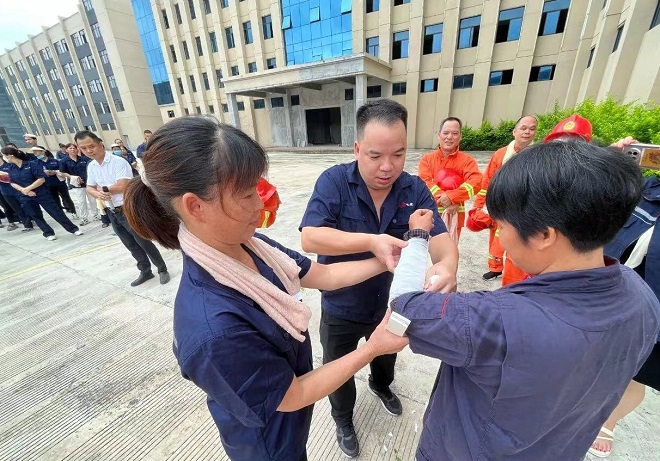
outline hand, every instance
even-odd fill
[[[438,204],[443,207],[447,207],[451,205],[452,203],[451,199],[450,199],[446,193],[443,193],[438,199]]]
[[[108,201],[112,199],[112,197],[111,193],[103,191],[102,186],[97,186],[96,189],[98,194],[97,198],[103,201]]]
[[[392,333],[386,329],[387,324],[391,315],[391,309],[387,309],[385,316],[376,329],[371,335],[365,346],[369,347],[374,358],[381,355],[392,354],[399,352],[405,348],[405,346],[409,344],[409,339],[406,337],[401,337]]]
[[[424,209],[418,209],[410,216],[409,223],[409,229],[422,229],[428,232],[433,228],[434,221],[433,216],[433,211]]]
[[[29,191],[24,195],[26,195],[30,197],[36,197],[36,193],[33,191]]]
[[[453,204],[447,207],[446,206],[445,212],[452,215],[458,213],[459,205],[457,204]]]
[[[371,251],[380,262],[386,265],[387,269],[392,272],[398,263],[401,255],[401,250],[407,246],[407,242],[386,234],[373,235]]]
[[[622,150],[632,144],[638,143],[638,141],[629,135],[628,137],[619,140],[612,144],[611,147],[612,147]]]
[[[456,291],[457,283],[456,274],[449,272],[441,263],[437,263],[429,268],[426,275],[426,281],[424,289],[426,291],[433,291],[443,293],[448,293]],[[434,276],[436,276],[432,284],[430,279]]]

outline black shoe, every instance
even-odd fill
[[[104,228],[106,228],[110,226],[110,224],[108,223],[103,223],[101,227]]]
[[[490,271],[482,275],[484,280],[489,281],[495,279],[503,274],[501,273],[503,272],[496,272]]]
[[[381,402],[384,409],[390,414],[394,416],[400,416],[402,413],[402,405],[400,399],[388,389],[384,392],[381,392],[374,389],[371,377],[370,375],[368,383],[368,388],[371,393],[379,398]]]
[[[353,424],[350,423],[346,425],[337,428],[336,433],[338,446],[347,458],[356,458],[359,454],[359,444]]]
[[[170,277],[168,272],[166,271],[162,272],[159,272],[159,276],[160,284],[163,285],[169,282],[170,281]]]
[[[151,272],[141,272],[138,278],[133,281],[130,285],[133,287],[135,287],[153,278],[154,278],[154,274]]]

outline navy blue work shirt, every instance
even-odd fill
[[[42,160],[38,160],[44,170],[48,170],[59,171],[60,167],[60,162],[53,157],[49,157]],[[46,186],[59,186],[61,182],[56,175],[49,176],[44,173],[45,183]]]
[[[434,212],[434,226],[430,233],[431,237],[448,231],[437,211],[437,205],[425,183],[418,177],[404,172],[394,183],[380,210],[380,221],[376,212],[374,203],[364,181],[359,173],[357,161],[349,163],[333,166],[321,174],[317,181],[300,226],[300,230],[305,227],[328,227],[352,233],[387,234],[402,239],[404,234],[409,228],[409,217],[416,209],[428,209]],[[341,289],[329,291],[322,291],[322,309],[329,314],[347,320],[368,324],[380,322],[386,310],[390,287],[393,276],[390,272],[384,272],[361,283]],[[368,259],[375,256],[370,252],[336,256],[318,255],[318,262],[324,264]]]
[[[45,178],[45,175],[43,167],[44,163],[40,160],[36,160],[31,162],[23,161],[21,168],[15,165],[10,171],[10,177],[11,183],[14,183],[22,187],[28,187],[35,181],[40,178]],[[43,185],[42,185],[32,190],[38,195],[48,194],[48,192]],[[26,199],[29,197],[19,193],[20,198]]]
[[[15,196],[21,193],[12,187],[10,183],[0,182],[0,190],[4,196]],[[10,174],[11,178],[11,170],[16,167],[8,162],[4,162],[0,167],[0,171]]]
[[[581,461],[604,423],[617,405],[623,393],[650,353],[660,327],[660,304],[652,291],[635,272],[606,257],[606,266],[587,270],[547,273],[489,292],[443,294],[418,292],[405,294],[395,300],[394,310],[412,321],[406,331],[412,352],[441,359],[443,363],[428,405],[416,457],[418,461],[474,460],[543,461]]]
[[[278,408],[295,376],[302,376],[313,369],[311,344],[308,331],[302,343],[291,336],[273,320],[251,299],[239,292],[221,284],[184,253],[182,276],[174,307],[174,352],[184,377],[190,380],[207,393],[207,401],[210,412],[218,428],[225,451],[233,461],[290,461],[300,459],[304,452],[310,429],[313,405],[294,412],[277,412]],[[313,264],[309,259],[260,234],[254,235],[290,256],[301,269],[299,276],[303,278]],[[271,268],[253,253],[248,250],[261,275],[286,292],[284,287]]]
[[[136,151],[137,158],[141,158],[144,154],[146,150],[147,144],[148,143],[144,142],[137,146]]]
[[[60,171],[75,176],[79,176],[82,180],[82,186],[80,187],[85,187],[87,179],[87,168],[89,163],[93,160],[84,155],[79,155],[76,161],[67,155],[68,156],[61,161],[61,166]]]

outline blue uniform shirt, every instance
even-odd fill
[[[41,164],[42,168],[45,170],[50,170],[59,171],[60,167],[60,162],[52,156],[43,160],[38,160]],[[44,173],[45,180],[45,185],[50,186],[58,186],[61,182],[56,175],[49,176]]]
[[[9,171],[11,182],[23,187],[29,186],[35,181],[40,178],[45,178],[45,175],[43,167],[44,162],[39,160],[29,162],[25,160],[20,168],[16,165]],[[47,190],[42,185],[32,190],[38,195],[48,194]],[[29,197],[19,193],[19,195],[22,199],[26,199]]]
[[[396,298],[394,310],[411,320],[407,333],[412,351],[443,360],[442,368],[428,406],[416,459],[420,461],[470,460],[547,461],[581,461],[604,423],[618,403],[624,391],[651,351],[660,327],[660,305],[654,294],[636,273],[612,259],[606,259],[607,267],[588,270],[544,274],[494,291],[444,295],[437,293],[409,293]]]
[[[293,412],[276,412],[295,375],[301,376],[313,369],[311,343],[307,332],[303,343],[293,338],[249,298],[237,291],[218,283],[213,277],[184,253],[184,268],[174,307],[174,352],[184,377],[190,380],[207,393],[209,410],[219,430],[226,453],[234,461],[299,460],[303,455],[310,428],[313,406]],[[288,254],[301,267],[300,278],[304,277],[311,266],[311,261],[297,252],[288,249],[258,233],[257,237]],[[261,275],[284,291],[284,287],[271,268],[251,253]]]
[[[68,156],[61,161],[61,171],[68,174],[81,177],[83,182],[82,187],[86,186],[87,176],[87,170],[88,164],[93,160],[88,157],[84,155],[79,155],[76,161],[72,159],[72,158]]]
[[[407,230],[410,216],[417,209],[433,209],[435,225],[429,234],[433,236],[446,232],[446,227],[437,212],[437,205],[426,185],[421,179],[405,172],[395,181],[389,194],[382,205],[379,219],[372,199],[357,167],[357,161],[328,168],[318,179],[302,220],[300,227],[328,227],[348,232],[379,234],[385,233],[401,239]],[[366,324],[380,322],[386,310],[389,291],[393,275],[387,271],[363,282],[353,286],[336,290],[322,292],[322,307],[325,312],[340,318]],[[374,256],[371,252],[336,256],[318,255],[318,262],[324,264],[367,259]]]

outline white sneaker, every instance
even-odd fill
[[[57,240],[57,237],[54,235],[50,235],[52,236],[48,236],[47,239],[48,241],[52,241]]]
[[[84,232],[83,232],[79,230],[78,230],[74,232],[74,235],[79,236],[84,235]]]

